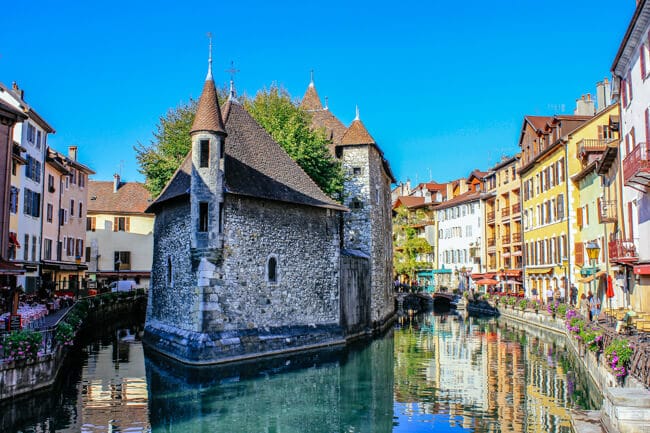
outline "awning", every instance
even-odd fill
[[[452,270],[450,269],[446,269],[442,268],[444,269],[434,269],[430,271],[433,274],[451,274],[452,272]]]
[[[642,275],[646,276],[650,275],[650,264],[641,264],[643,265],[638,265],[634,266],[633,271],[635,275]]]
[[[20,267],[10,262],[0,259],[0,274],[5,275],[19,275],[24,274],[25,271]]]
[[[83,263],[78,264],[74,263],[66,262],[46,261],[42,261],[41,265],[43,269],[59,270],[64,271],[77,271],[89,269],[88,268],[87,264]]]
[[[549,274],[552,272],[552,268],[527,268],[526,271],[527,274]]]

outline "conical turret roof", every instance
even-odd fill
[[[226,135],[226,132],[221,113],[215,85],[210,72],[209,72],[205,82],[201,96],[198,105],[194,121],[190,132],[193,133],[201,131],[207,131]]]
[[[301,108],[308,111],[323,110],[323,106],[322,105],[321,100],[316,90],[313,82],[311,81],[303,98],[301,104]]]
[[[373,144],[377,144],[373,138],[369,133],[364,125],[361,120],[357,118],[352,123],[343,136],[341,140],[341,145]]]

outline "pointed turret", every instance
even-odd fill
[[[301,107],[305,110],[310,111],[314,111],[323,110],[322,102],[315,88],[313,77],[313,69],[311,72],[311,80],[309,84],[308,88],[304,95],[301,103]]]
[[[360,119],[358,105],[356,108],[356,116],[355,118],[343,136],[341,140],[342,145],[376,144],[375,140],[373,139]]]
[[[200,131],[211,132],[226,135],[215,85],[212,74],[211,35],[209,35],[210,39],[210,47],[208,63],[208,70],[200,99],[198,105],[194,121],[190,133],[193,134]]]

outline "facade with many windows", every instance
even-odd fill
[[[84,259],[87,263],[89,278],[101,287],[119,279],[133,279],[139,287],[149,287],[149,283],[152,263],[154,214],[143,212],[152,202],[151,196],[142,183],[122,182],[117,174],[113,181],[89,181],[88,215],[84,220],[87,241],[85,246]]]

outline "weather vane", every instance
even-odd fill
[[[231,65],[230,69],[225,70],[225,72],[229,73],[231,77],[231,81],[234,81],[235,74],[241,71],[237,69],[236,69],[234,65],[234,61],[231,61]]]

